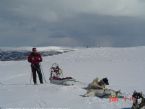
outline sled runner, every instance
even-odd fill
[[[62,70],[57,63],[54,63],[50,69],[50,79],[49,77],[50,83],[51,83],[59,85],[74,85],[74,81],[75,83],[76,81],[74,78],[70,77],[63,77],[63,73]]]
[[[52,77],[54,78],[50,78],[50,83],[61,85],[74,85],[75,79],[74,79],[71,77],[62,78],[58,78]]]

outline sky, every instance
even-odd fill
[[[145,44],[145,0],[0,0],[0,47],[7,46],[67,46],[73,47],[78,46],[92,46],[90,47],[97,46],[97,47],[104,46],[122,47],[139,46],[144,46]]]

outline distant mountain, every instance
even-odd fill
[[[9,61],[24,60],[28,58],[26,57],[30,54],[31,50],[32,47],[20,48],[12,48],[2,47],[4,48],[0,48],[0,61]],[[66,48],[54,47],[39,47],[37,48],[38,50],[42,55],[43,56],[49,56],[61,54],[66,52],[73,51],[73,49]]]

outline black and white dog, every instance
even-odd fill
[[[131,109],[145,109],[145,98],[142,92],[137,92],[135,90],[132,96],[133,104]],[[140,101],[140,102],[139,103],[139,101]]]

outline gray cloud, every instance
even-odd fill
[[[145,1],[143,0],[108,0],[110,1],[102,0],[52,0],[8,0],[0,0],[0,46],[44,46],[50,45],[63,46],[87,46],[85,45],[92,46],[134,46],[145,45],[145,30],[144,32],[145,24],[145,15],[143,11],[145,10]]]

